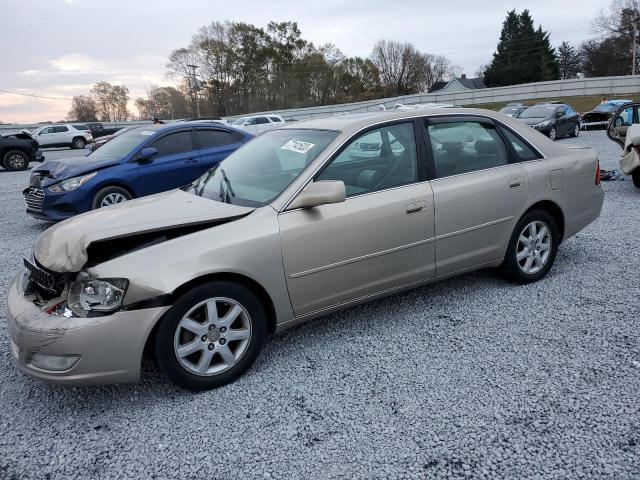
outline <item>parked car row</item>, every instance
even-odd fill
[[[143,351],[151,351],[163,373],[176,384],[189,389],[205,389],[225,385],[247,372],[258,356],[267,335],[357,303],[480,268],[500,267],[510,280],[524,284],[542,279],[553,265],[560,244],[598,217],[603,203],[597,154],[591,149],[572,149],[556,144],[523,122],[498,113],[482,110],[438,108],[350,115],[294,123],[255,136],[230,126],[198,123],[146,126],[130,130],[109,141],[87,157],[44,163],[34,171],[25,194],[30,214],[58,219],[95,209],[55,225],[42,234],[7,293],[7,319],[12,355],[19,368],[33,376],[66,384],[89,384],[138,381]],[[167,192],[123,202],[169,188]]]

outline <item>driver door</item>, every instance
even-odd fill
[[[623,105],[614,115],[607,126],[607,136],[612,140],[624,148],[628,128],[633,124],[640,124],[639,113],[640,103]]]
[[[400,287],[422,282],[435,276],[434,219],[433,196],[430,184],[426,181],[424,151],[417,147],[414,122],[408,121],[375,128],[353,138],[313,180],[342,180],[345,184],[347,197],[345,202],[282,212],[279,216],[283,260],[291,302],[297,316],[320,311]]]

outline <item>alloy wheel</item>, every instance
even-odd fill
[[[23,169],[25,166],[25,161],[24,157],[19,154],[12,154],[6,161],[8,165],[11,169],[17,169],[15,170]]]
[[[216,297],[202,301],[189,310],[179,322],[174,335],[174,351],[177,359],[181,366],[193,374],[204,376],[210,376],[218,374],[227,370],[236,364],[247,350],[251,336],[251,319],[246,309],[235,300],[223,297]]]
[[[111,205],[124,202],[128,200],[124,195],[120,193],[114,192],[115,193],[110,193],[104,197],[101,201],[99,206],[102,207],[110,206]]]
[[[552,128],[549,133],[549,138],[554,141],[556,140],[557,134],[556,129],[554,128]]]
[[[516,251],[516,259],[519,267],[525,274],[532,275],[540,271],[546,264],[551,253],[552,241],[551,230],[544,222],[537,220],[525,226],[519,236]]]

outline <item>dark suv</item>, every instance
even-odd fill
[[[568,136],[577,137],[580,132],[580,117],[576,111],[570,106],[565,104],[547,103],[538,104],[525,110],[518,118],[532,127],[554,140],[559,137]]]

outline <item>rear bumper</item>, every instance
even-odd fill
[[[118,312],[110,316],[87,318],[69,318],[47,314],[23,295],[24,272],[20,272],[9,288],[7,302],[7,321],[13,360],[21,371],[47,381],[61,384],[84,385],[116,383],[127,383],[139,381],[141,360],[146,341],[154,325],[169,307],[164,307]],[[66,371],[45,370],[34,366],[32,359],[35,353],[52,356],[78,356],[77,362]]]

